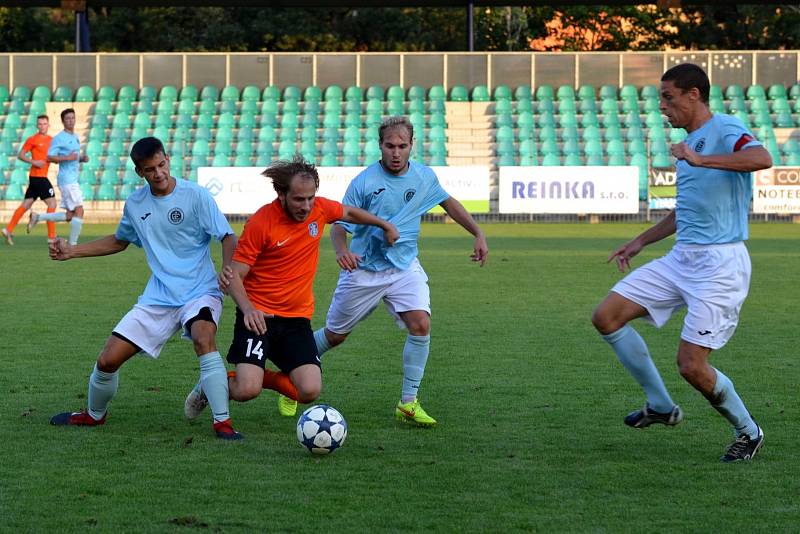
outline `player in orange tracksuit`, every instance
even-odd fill
[[[49,127],[49,121],[47,115],[38,115],[37,120],[37,133],[27,139],[20,150],[17,158],[31,165],[29,176],[29,185],[25,193],[24,200],[17,208],[7,226],[1,231],[8,245],[13,245],[13,231],[22,216],[30,209],[37,197],[46,203],[48,213],[54,212],[56,208],[56,202],[53,187],[48,178],[49,163],[46,156],[53,138],[47,134]],[[55,238],[55,225],[52,221],[47,224],[49,242]]]
[[[237,305],[234,335],[227,357],[228,361],[236,366],[236,371],[229,373],[230,397],[238,401],[247,401],[258,396],[263,388],[275,389],[288,397],[303,403],[311,402],[319,396],[322,387],[321,366],[310,323],[314,309],[313,286],[319,255],[319,244],[325,224],[339,220],[380,227],[384,233],[385,246],[391,246],[400,235],[394,225],[362,209],[343,205],[339,202],[316,196],[319,180],[316,168],[298,156],[293,161],[278,161],[267,168],[262,175],[271,179],[278,198],[260,209],[247,221],[233,257],[230,270],[220,274],[220,284],[227,289]],[[186,399],[185,413],[188,418],[195,418],[205,406],[205,397],[198,383]],[[277,373],[264,369],[268,358],[282,371]]]

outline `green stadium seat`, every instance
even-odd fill
[[[210,100],[215,102],[219,100],[219,89],[215,86],[211,85],[207,85],[202,88],[199,96],[200,100]]]
[[[270,85],[272,86],[266,86],[262,92],[261,97],[262,101],[276,101],[280,100],[281,93],[279,88],[276,86]]]
[[[445,90],[443,86],[438,84],[431,87],[428,92],[428,101],[437,101],[442,102],[446,99],[446,95]]]
[[[748,100],[761,99],[765,99],[766,95],[764,87],[759,84],[755,84],[748,87],[746,94]]]
[[[517,128],[526,128],[534,126],[534,118],[532,113],[528,112],[522,112],[517,115]]]
[[[216,167],[225,167],[230,166],[230,153],[222,151],[213,155],[211,166]]]
[[[117,194],[115,186],[107,183],[108,184],[101,184],[98,188],[95,196],[95,200],[102,201],[112,201],[117,200]]]
[[[513,126],[514,123],[512,113],[503,113],[501,114],[496,114],[494,124],[496,128],[504,126]]]
[[[478,85],[472,88],[470,100],[478,102],[486,102],[491,100],[490,94],[488,88],[484,85]]]
[[[561,166],[561,159],[557,154],[553,153],[548,153],[543,156],[541,166]]]
[[[725,96],[722,91],[721,87],[717,84],[711,84],[710,89],[709,98],[715,98],[724,99]],[[659,96],[657,89],[654,94],[654,98],[658,98]]]
[[[670,143],[674,144],[682,142],[688,135],[685,129],[681,128],[670,128],[669,139]]]
[[[575,139],[568,139],[570,140],[565,140],[562,144],[561,148],[561,152],[565,155],[576,154],[580,154],[580,147],[578,141]]]
[[[783,164],[789,166],[800,166],[800,153],[794,153],[786,155],[784,159]]]
[[[496,129],[495,136],[495,140],[498,142],[502,142],[506,141],[511,142],[514,140],[514,133],[513,129],[509,126],[503,126]]]
[[[223,102],[238,102],[240,99],[240,92],[237,86],[229,85],[224,87],[220,95],[220,100]]]
[[[625,155],[625,148],[623,142],[619,139],[612,139],[606,143],[606,151],[609,156],[616,155]]]
[[[788,111],[782,111],[776,114],[775,122],[775,126],[781,128],[791,128],[795,127],[795,123],[791,113]]]
[[[38,85],[40,86],[35,87],[31,97],[32,100],[37,100],[50,101],[52,94],[50,88],[42,85]],[[27,98],[23,100],[28,100]]]
[[[298,86],[290,85],[284,88],[282,96],[283,101],[287,101],[291,100],[298,101],[301,99],[301,90]]]
[[[526,85],[522,85],[517,87],[514,91],[514,101],[532,101],[532,90],[530,86]]]
[[[16,86],[13,90],[11,94],[11,101],[20,101],[25,102],[30,100],[31,94],[30,89],[26,86]]]
[[[303,92],[303,100],[307,102],[318,102],[322,100],[322,92],[320,87],[316,86],[307,86]],[[286,95],[284,95],[284,99],[286,99]]]
[[[744,92],[741,86],[737,84],[730,84],[725,90],[725,96],[728,100],[739,97],[744,99]]]
[[[577,94],[578,98],[582,101],[593,101],[596,99],[596,95],[594,86],[586,84],[579,86]]]
[[[366,98],[369,102],[369,100],[373,100],[384,101],[385,97],[385,93],[383,87],[376,85],[372,86],[368,87],[366,94]]]
[[[428,121],[428,127],[435,127],[439,126],[446,127],[446,118],[444,113],[434,113],[429,116]]]
[[[646,85],[641,88],[640,95],[642,100],[655,99],[657,100],[660,96],[660,92],[658,88],[654,85]]]
[[[512,93],[510,88],[508,85],[500,84],[494,88],[493,94],[493,98],[495,101],[508,100],[512,100]]]
[[[137,94],[136,88],[131,85],[123,85],[120,89],[117,95],[117,101],[123,101],[132,102],[136,100]]]
[[[53,95],[53,101],[58,102],[73,102],[73,92],[71,87],[65,86],[58,86],[55,91]]]
[[[800,141],[798,141],[798,138],[790,137],[781,147],[782,152],[787,155],[792,154],[800,153]]]
[[[796,99],[800,98],[800,83],[796,83],[791,86],[788,90],[787,96],[792,99]],[[0,95],[0,100],[2,97],[2,95]]]
[[[774,84],[769,87],[767,92],[767,96],[771,99],[782,98],[786,98],[787,94],[786,87],[781,84]]]
[[[559,101],[568,100],[573,100],[574,102],[575,96],[575,92],[573,87],[569,85],[562,85],[558,87],[556,93],[556,97]]]
[[[672,158],[666,154],[655,154],[652,159],[652,166],[656,168],[664,168],[671,167],[673,164]]]
[[[327,102],[332,101],[336,101],[341,102],[343,99],[343,92],[341,87],[337,85],[331,85],[326,88],[324,94],[324,100]],[[305,100],[309,100],[306,97]]]
[[[568,127],[562,128],[560,138],[561,136],[562,141],[573,140],[577,141],[581,139],[581,137],[576,126],[572,126]]]
[[[629,98],[624,98],[621,103],[621,108],[623,113],[635,112],[638,113],[639,111],[639,105],[638,100]]]
[[[260,101],[261,97],[261,91],[257,86],[253,85],[248,85],[242,90],[241,97],[242,102],[256,102]]]
[[[730,113],[743,112],[747,113],[747,107],[743,96],[734,96],[729,98],[728,107]]]
[[[607,164],[609,166],[626,166],[626,160],[624,154],[609,154]]]
[[[236,114],[238,105],[237,101],[231,100],[225,100],[220,103],[219,113],[225,113]]]
[[[152,101],[156,100],[157,96],[157,92],[156,88],[150,85],[145,85],[139,90],[138,99],[140,101]]]
[[[639,96],[638,91],[635,86],[629,84],[625,84],[620,90],[619,97],[624,100],[629,99],[638,100]]]
[[[575,127],[578,123],[577,115],[573,112],[564,112],[559,115],[559,123],[562,128]]]
[[[405,112],[404,102],[401,100],[389,100],[387,106],[387,114],[391,116],[403,115]]]
[[[564,166],[582,166],[584,163],[580,155],[578,154],[566,154],[564,158]]]
[[[599,94],[601,100],[610,99],[617,100],[618,96],[617,87],[612,85],[604,85],[600,87]]]
[[[622,140],[622,133],[621,129],[619,125],[610,125],[604,129],[603,133],[604,137],[607,142],[615,140]]]
[[[393,101],[399,101],[401,102],[405,100],[405,91],[401,86],[397,85],[393,85],[388,88],[386,95],[386,100],[390,102]]]
[[[777,97],[770,101],[770,107],[773,113],[787,112],[791,112],[791,107],[787,98],[785,97]]]
[[[457,102],[464,102],[469,101],[469,95],[467,89],[462,85],[454,85],[450,90],[450,101]]]
[[[265,141],[270,143],[274,142],[276,136],[274,127],[269,126],[262,126],[259,130],[259,132],[257,137],[259,141]]]
[[[725,109],[724,102],[722,99],[714,97],[710,97],[709,102],[709,108],[712,113],[725,113]]]
[[[10,95],[9,92],[8,87],[5,85],[0,84],[0,104],[1,104],[9,100]]]
[[[352,85],[347,87],[345,91],[344,97],[345,101],[350,102],[356,102],[360,103],[363,99],[363,90],[358,86]]]
[[[603,156],[603,146],[600,140],[596,139],[590,139],[585,142],[583,153],[589,156]]]
[[[583,129],[582,136],[585,143],[592,140],[596,140],[598,141],[602,139],[602,135],[599,127],[595,126],[589,126]]]
[[[544,113],[540,113],[538,119],[538,123],[539,127],[554,126],[556,123],[552,112],[548,112]]]
[[[537,101],[546,100],[553,100],[554,92],[552,86],[548,85],[542,85],[537,88],[535,95]]]

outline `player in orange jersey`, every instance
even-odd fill
[[[229,382],[230,397],[238,401],[246,401],[258,396],[263,388],[275,389],[288,397],[303,403],[311,402],[319,396],[322,387],[321,366],[311,327],[311,320],[314,310],[313,283],[317,268],[320,242],[325,225],[339,220],[378,227],[383,230],[383,239],[374,245],[384,247],[392,246],[400,235],[394,225],[364,210],[317,196],[319,177],[315,167],[297,156],[291,161],[278,161],[268,167],[262,175],[271,179],[278,198],[261,208],[247,221],[233,257],[230,269],[220,274],[220,285],[227,289],[237,305],[234,336],[226,359],[237,367]],[[186,399],[185,413],[188,418],[196,417],[206,405],[199,383]],[[275,373],[264,368],[268,358],[282,371]]]
[[[48,213],[54,212],[56,208],[54,189],[48,178],[49,163],[46,156],[53,138],[47,134],[49,127],[49,121],[47,115],[38,115],[37,120],[37,133],[27,139],[20,150],[18,159],[31,165],[29,176],[29,185],[25,193],[23,202],[18,206],[7,226],[1,230],[7,244],[13,245],[13,231],[22,216],[30,209],[37,198],[46,203]],[[52,242],[55,238],[55,224],[48,221],[48,239]]]

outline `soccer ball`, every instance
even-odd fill
[[[345,441],[348,430],[347,423],[341,413],[328,405],[320,404],[306,409],[299,418],[297,424],[297,440],[312,453],[322,455],[330,453],[340,447]]]

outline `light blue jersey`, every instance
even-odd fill
[[[692,166],[684,160],[677,160],[676,242],[690,244],[721,244],[742,241],[748,239],[748,214],[752,191],[751,173],[723,170]],[[715,115],[698,129],[689,134],[685,140],[689,148],[703,155],[729,154],[747,147],[761,146],[738,118],[720,114]]]
[[[417,242],[420,230],[421,217],[435,206],[448,199],[449,195],[441,186],[433,170],[416,162],[409,162],[409,169],[405,174],[398,176],[387,173],[379,161],[364,169],[350,184],[343,199],[343,204],[361,208],[392,223],[397,227],[400,237],[391,248],[385,242],[383,232],[379,227],[340,222],[353,237],[350,247],[351,251],[362,256],[359,268],[372,271],[380,271],[392,268],[407,269],[418,254]]]
[[[169,195],[162,197],[152,195],[148,185],[140,188],[130,195],[125,203],[123,215],[115,234],[117,239],[130,242],[145,249],[147,261],[152,273],[144,292],[139,299],[139,304],[162,306],[181,306],[203,295],[223,296],[218,286],[216,271],[211,259],[209,243],[212,237],[219,241],[234,231],[206,189],[188,181],[177,179],[176,187]]]
[[[48,156],[68,156],[76,151],[80,158],[80,144],[78,136],[64,131],[62,131],[53,138],[48,152]],[[58,186],[62,186],[77,183],[79,176],[79,159],[69,161],[63,161],[58,164],[57,182]]]

